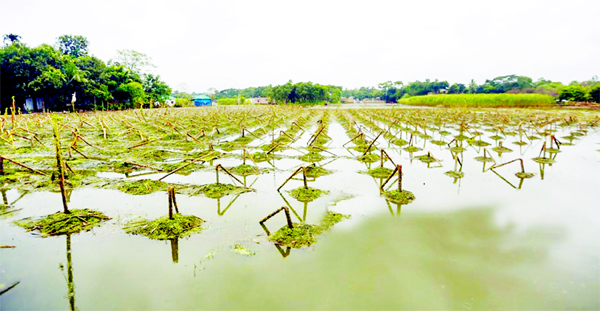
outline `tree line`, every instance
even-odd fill
[[[534,82],[531,78],[524,76],[509,75],[505,76],[500,76],[486,81],[480,85],[473,80],[468,85],[457,83],[451,85],[446,81],[432,81],[428,79],[424,81],[416,81],[405,84],[400,81],[394,82],[389,81],[378,84],[378,87],[362,87],[354,89],[343,89],[341,97],[352,97],[359,100],[366,98],[379,98],[390,103],[394,103],[404,96],[414,96],[445,93],[452,94],[462,94],[471,93],[475,94],[496,93],[537,93],[546,94],[554,96],[559,100],[578,101],[593,101],[600,102],[600,82],[597,77],[582,82],[574,81],[568,85],[564,85],[560,82],[555,82],[541,78]]]
[[[271,103],[284,104],[306,104],[329,103],[339,103],[342,92],[342,86],[314,84],[311,82],[303,82],[293,83],[291,80],[284,84],[273,86],[272,85],[266,86],[252,87],[241,89],[230,88],[219,91],[213,88],[209,89],[207,93],[213,100],[266,97]],[[179,91],[173,93],[181,96]]]
[[[150,57],[142,53],[131,50],[120,50],[117,57],[107,63],[89,54],[89,41],[84,36],[64,35],[58,37],[55,45],[43,44],[36,47],[30,47],[23,43],[20,36],[13,34],[4,35],[4,45],[0,50],[0,101],[2,112],[12,105],[13,99],[20,109],[25,109],[25,100],[31,98],[34,102],[34,110],[58,111],[75,109],[79,110],[122,109],[151,106],[158,102],[162,102],[170,96],[171,90],[167,84],[160,80],[160,76],[144,72],[152,66]],[[75,106],[70,106],[73,101]]]

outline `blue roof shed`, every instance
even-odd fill
[[[205,95],[198,95],[193,98],[194,104],[196,106],[207,106],[212,105],[212,101],[211,98]]]

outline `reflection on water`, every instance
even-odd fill
[[[225,260],[206,274],[206,278],[219,278],[220,282],[212,287],[211,292],[220,294],[204,301],[200,308],[237,309],[276,309],[285,308],[314,309],[473,309],[547,309],[598,308],[597,294],[598,286],[592,275],[584,279],[557,271],[549,261],[549,248],[562,240],[566,234],[558,227],[539,227],[523,232],[517,232],[509,225],[499,226],[494,222],[494,209],[480,208],[436,215],[413,215],[396,219],[376,219],[364,224],[355,230],[331,235],[321,243],[319,251],[309,258],[293,257],[284,264],[276,260],[246,263],[232,266],[232,262]],[[184,297],[206,287],[201,284],[190,284]],[[281,297],[285,297],[285,305],[281,305]]]
[[[67,267],[67,271],[68,293],[68,297],[70,309],[72,311],[76,310],[75,303],[75,288],[74,283],[73,268],[71,254],[71,234],[66,234],[66,247]]]
[[[598,132],[564,139],[573,143],[558,155],[541,148],[549,136],[536,130],[516,130],[516,124],[499,129],[484,124],[469,129],[460,125],[380,121],[377,114],[347,124],[359,130],[348,137],[345,126],[332,122],[326,135],[332,140],[319,151],[331,174],[306,179],[307,184],[332,193],[308,203],[288,199],[286,191],[276,191],[295,169],[308,164],[298,159],[319,128],[304,124],[308,131],[294,134],[293,141],[259,165],[270,173],[242,179],[245,186],[256,188],[256,192],[216,199],[216,216],[214,198],[178,196],[183,212],[206,219],[209,225],[198,235],[169,241],[171,253],[165,243],[123,234],[122,223],[134,216],[149,218],[162,216],[164,192],[135,197],[114,191],[80,188],[69,193],[72,206],[97,208],[115,219],[89,232],[67,236],[67,297],[63,288],[48,288],[47,284],[60,284],[64,277],[57,274],[56,264],[65,258],[56,252],[57,238],[40,239],[12,225],[13,220],[53,213],[56,193],[19,191],[3,187],[0,229],[0,245],[16,245],[10,252],[2,252],[0,283],[13,284],[5,280],[21,280],[20,285],[2,295],[2,309],[76,309],[71,246],[72,238],[77,247],[72,250],[78,265],[77,307],[83,309],[536,309],[598,309],[600,255],[598,251],[599,216],[593,195],[598,187],[596,155]],[[268,241],[269,230],[258,219],[284,205],[299,223],[313,223],[328,210],[352,216],[337,225],[313,247],[293,250]],[[386,144],[385,155],[402,166],[406,173],[402,182],[417,198],[406,207],[387,201],[379,191],[387,178],[372,178],[363,172],[382,164],[357,162],[359,138],[367,141],[378,154]],[[175,174],[168,178],[176,183],[205,184],[214,180],[214,166],[240,164],[236,153],[233,158],[212,159],[210,165],[187,176]],[[528,167],[538,164],[540,178],[515,178],[512,166],[490,170],[492,166],[515,158],[517,148]],[[474,140],[493,143],[488,147],[511,147],[515,152],[490,152],[485,148],[473,145]],[[243,257],[229,250],[238,243],[256,254]],[[283,227],[285,219],[280,215],[268,223],[271,229]],[[161,174],[140,172],[127,178],[160,178]],[[433,162],[411,161],[429,153],[439,161]],[[202,277],[194,278],[197,263],[210,255],[202,264]],[[546,156],[555,163],[534,163],[533,157]],[[463,178],[443,176],[447,170],[465,174]],[[305,180],[296,176],[289,181],[297,187]],[[402,149],[410,144],[424,150],[411,152]],[[389,143],[405,137],[407,145]],[[495,208],[464,208],[494,204]],[[561,147],[551,139],[550,147]],[[340,202],[335,198],[352,195]],[[455,139],[461,135],[472,135],[464,139]]]

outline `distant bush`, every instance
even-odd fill
[[[591,100],[591,99],[590,95],[586,92],[586,90],[583,86],[575,84],[576,85],[570,85],[563,88],[559,93],[558,98],[559,100],[578,101],[587,101]]]
[[[218,105],[237,105],[238,103],[238,102],[237,98],[220,98],[222,99],[218,99],[217,102]]]
[[[174,107],[189,107],[194,106],[193,101],[187,98],[176,98],[175,100]]]
[[[238,96],[240,97],[226,98],[222,98],[217,100],[217,104],[220,105],[250,105],[251,101],[242,96]]]
[[[435,106],[439,105],[455,107],[549,107],[553,105],[555,101],[552,96],[543,94],[515,94],[506,93],[502,94],[446,94],[404,97],[397,102],[403,104],[416,105]]]

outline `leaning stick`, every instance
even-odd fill
[[[201,165],[202,164],[206,161],[199,159],[195,159],[190,162],[175,169],[168,173],[164,176],[159,179],[159,181],[161,181],[167,177],[188,166],[193,164],[198,161],[202,161]],[[155,170],[162,171],[162,169],[154,168],[147,166],[141,166],[143,167],[147,167]],[[140,166],[142,165],[137,165]]]
[[[390,175],[386,180],[380,187],[381,191],[383,191],[384,187],[390,180],[399,169],[400,168],[401,170],[401,165],[397,165],[395,169],[394,169]]]
[[[29,170],[35,173],[40,175],[47,176],[47,174],[43,172],[36,170],[26,165],[4,156],[0,155],[0,159],[9,161],[10,162],[20,166]]]
[[[291,174],[291,176],[286,179],[286,181],[277,189],[278,193],[280,189],[290,180],[303,169],[303,167],[299,167],[301,168],[298,168],[295,172]]]
[[[288,227],[291,229],[293,229],[294,228],[291,219],[289,211],[290,210],[286,207],[282,207],[270,214],[264,218],[258,223],[262,225],[264,225],[262,224],[283,210],[285,213]]]
[[[163,171],[163,169],[154,167],[147,165],[135,163],[133,162],[125,161],[124,164],[135,166],[146,168],[147,168],[158,171]]]
[[[220,168],[227,173],[227,174],[238,182],[245,187],[244,183],[243,183],[224,167],[220,164],[218,164],[215,169],[216,169],[218,175],[218,169]]]
[[[371,143],[367,149],[363,154],[363,156],[367,154],[372,147],[373,145],[376,141],[383,133],[383,131],[381,131],[377,136]]]

